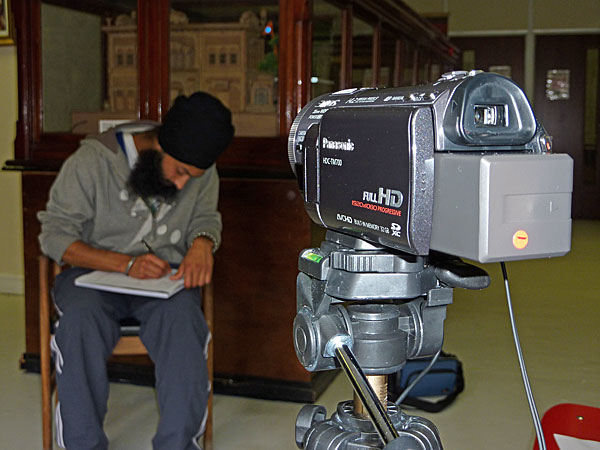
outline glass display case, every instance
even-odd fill
[[[232,144],[217,163],[221,179],[220,210],[224,218],[223,243],[215,258],[215,389],[231,393],[306,402],[315,400],[333,374],[307,373],[297,361],[290,334],[295,313],[295,283],[299,250],[310,245],[313,233],[287,159],[286,136],[297,113],[313,96],[354,86],[387,86],[415,83],[432,75],[423,63],[426,59],[440,73],[455,66],[459,52],[439,30],[398,0],[124,0],[31,0],[13,3],[18,56],[19,110],[14,159],[5,162],[5,169],[22,171],[22,186],[25,274],[26,345],[21,366],[35,372],[39,363],[37,291],[38,223],[35,214],[45,207],[48,190],[62,162],[76,149],[82,137],[123,120],[142,119],[160,121],[176,97],[204,89],[221,99],[232,111],[236,134]],[[117,379],[152,379],[148,361],[118,361],[109,368]]]

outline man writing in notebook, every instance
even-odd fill
[[[230,112],[214,97],[201,92],[177,98],[162,124],[135,122],[83,140],[80,147],[64,164],[51,189],[46,210],[39,213],[42,231],[39,237],[42,251],[53,259],[73,266],[57,277],[53,293],[59,316],[52,344],[56,364],[59,401],[56,410],[57,442],[68,450],[108,449],[108,442],[102,426],[106,412],[109,386],[106,374],[106,362],[119,338],[119,320],[132,316],[140,321],[140,336],[154,363],[160,419],[153,441],[153,449],[184,450],[198,448],[197,438],[203,434],[209,386],[204,352],[210,336],[202,313],[199,287],[209,282],[212,276],[213,253],[220,244],[221,219],[217,209],[219,180],[215,166],[216,159],[229,144],[233,135]],[[178,267],[172,279],[184,279],[185,288],[167,300],[102,291],[75,286],[74,279],[92,269],[123,273],[138,279],[158,278],[171,273],[171,264]]]

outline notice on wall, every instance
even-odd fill
[[[549,101],[566,100],[570,99],[570,70],[566,69],[552,69],[547,71],[546,82],[546,95]]]

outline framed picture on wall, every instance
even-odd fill
[[[14,36],[13,23],[11,15],[10,6],[10,0],[0,0],[0,45],[15,45]]]

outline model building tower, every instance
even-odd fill
[[[251,12],[244,12],[238,22],[224,23],[190,23],[184,13],[172,11],[170,19],[170,98],[172,102],[179,95],[189,95],[199,90],[208,92],[220,99],[232,112],[237,135],[252,136],[268,136],[277,135],[278,131],[273,75],[260,71],[259,66],[265,55],[265,45],[258,16]],[[120,15],[102,28],[107,37],[107,67],[108,113],[136,113],[138,103],[137,94],[137,29],[135,16]]]

